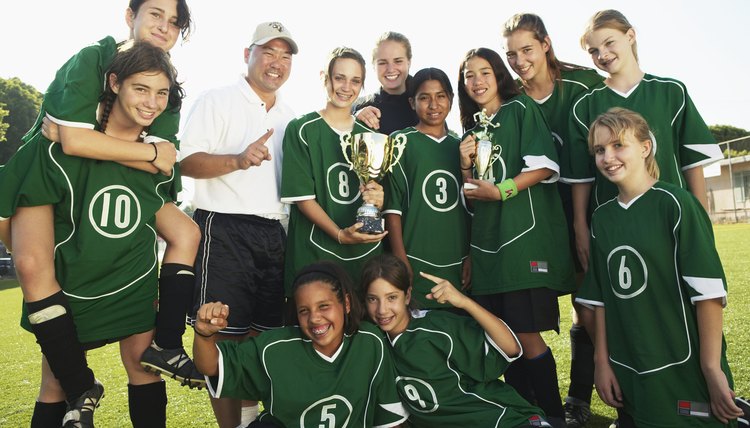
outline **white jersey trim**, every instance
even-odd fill
[[[520,350],[517,356],[510,356],[503,351],[500,347],[490,336],[485,330],[484,333],[486,339],[485,344],[485,354],[489,353],[489,346],[490,346],[503,356],[506,361],[511,362],[515,361],[523,355],[523,348],[520,342],[515,333],[501,318],[496,318],[506,326],[512,335]]]
[[[600,301],[578,298],[578,297],[574,300],[578,303],[590,309],[594,309],[596,307],[605,307],[604,303]]]
[[[286,204],[294,203],[299,201],[312,200],[316,199],[315,195],[304,195],[300,196],[288,197],[283,197],[279,200],[283,203],[288,203]]]
[[[528,195],[530,207],[529,215],[530,215],[532,221],[531,226],[514,237],[505,242],[500,244],[500,246],[495,249],[487,249],[481,248],[474,244],[471,244],[471,247],[476,249],[485,253],[497,253],[503,248],[528,233],[535,228],[536,224],[536,220],[534,210],[534,206],[532,196],[531,194],[533,186],[526,189]]]
[[[691,302],[695,303],[695,302],[703,300],[708,300],[716,298],[723,298],[723,306],[726,306],[726,298],[727,294],[724,287],[724,281],[720,278],[713,278],[697,277],[683,276],[683,278],[688,285],[694,290],[699,293],[699,295],[691,298]]]
[[[522,169],[521,172],[527,172],[542,169],[549,169],[553,171],[553,174],[549,177],[541,181],[543,183],[555,183],[560,177],[559,164],[545,156],[527,155],[523,157],[524,161],[528,167]]]
[[[90,129],[95,129],[95,126],[89,123],[68,121],[56,118],[48,113],[45,113],[46,117],[54,123],[58,125],[77,128]]]

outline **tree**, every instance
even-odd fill
[[[5,164],[22,143],[21,138],[33,125],[38,114],[43,98],[43,94],[30,85],[24,83],[18,78],[4,79],[0,77],[0,119],[3,123],[0,127],[0,164]]]

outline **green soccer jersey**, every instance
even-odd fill
[[[690,98],[684,85],[677,80],[645,74],[640,83],[627,94],[620,93],[602,84],[582,95],[574,104],[570,115],[571,139],[563,153],[562,170],[562,180],[570,183],[594,181],[591,197],[591,210],[617,195],[617,188],[599,173],[588,150],[588,137],[589,125],[601,114],[613,107],[621,107],[637,112],[645,118],[652,132],[655,158],[659,167],[661,180],[686,188],[682,171],[723,159],[720,148]]]
[[[459,427],[509,427],[526,426],[536,422],[542,427],[543,414],[541,410],[529,404],[510,386],[498,379],[516,357],[509,357],[490,339],[474,319],[441,311],[414,311],[405,331],[391,341],[393,356],[398,376],[397,387],[402,400],[409,408],[411,426],[416,428]]]
[[[698,201],[684,189],[670,183],[657,182],[650,190],[625,205],[614,199],[601,205],[593,214],[591,230],[591,259],[585,282],[576,299],[582,303],[606,308],[606,328],[611,364],[623,393],[626,412],[634,417],[637,426],[652,427],[724,426],[717,420],[700,416],[708,409],[710,398],[700,365],[700,344],[695,302],[717,298],[726,299],[726,284],[721,262],[715,248],[711,223]],[[731,384],[732,379],[725,355],[725,343],[722,343],[721,365]]]
[[[455,284],[461,284],[462,262],[468,255],[469,216],[460,196],[462,179],[458,147],[460,142],[456,137],[448,135],[439,141],[411,127],[395,133],[405,136],[407,140],[405,152],[384,182],[385,195],[384,213],[401,215],[404,246],[412,268],[415,273],[413,295],[423,308],[444,306],[424,297],[435,284],[420,276],[418,272],[423,271],[448,280]]]
[[[332,220],[341,228],[349,227],[356,222],[357,210],[363,203],[359,189],[359,179],[344,158],[340,144],[341,135],[329,126],[316,111],[291,120],[286,129],[283,144],[284,155],[281,190],[282,202],[291,203],[307,200],[315,200]],[[362,265],[370,258],[382,252],[382,243],[346,245],[339,244],[335,238],[331,238],[304,215],[296,205],[292,205],[290,213],[288,246],[285,258],[285,288],[287,296],[291,295],[291,285],[297,271],[310,263],[321,260],[333,260],[345,268],[356,284],[359,280]],[[352,134],[374,132],[356,120]]]
[[[553,91],[548,98],[538,103],[552,132],[553,137],[560,154],[564,145],[570,140],[569,133],[571,107],[576,99],[583,93],[603,82],[603,77],[593,70],[589,69],[582,69],[580,70],[565,70],[561,72],[561,78],[555,82]]]
[[[402,423],[408,415],[398,396],[395,385],[395,373],[391,356],[380,331],[371,324],[365,322],[355,334],[345,337],[342,345],[333,357],[327,357],[317,352],[298,327],[286,327],[265,332],[244,342],[224,341],[217,343],[220,351],[219,375],[209,379],[209,390],[214,396],[262,400],[265,408],[259,420],[288,428],[299,427],[331,428],[348,427],[391,427]]]
[[[481,295],[502,293],[524,289],[545,287],[565,293],[574,292],[573,266],[568,243],[567,227],[556,185],[557,172],[546,180],[520,192],[516,196],[505,201],[473,201],[474,213],[471,224],[472,294]],[[558,171],[557,154],[549,129],[539,107],[527,95],[520,95],[505,102],[491,120],[498,127],[490,128],[496,158],[488,170],[492,181],[498,183],[508,178],[513,178],[522,172],[546,168]]]
[[[24,143],[28,143],[34,135],[41,131],[42,119],[46,116],[55,123],[71,127],[94,129],[98,128],[97,111],[102,93],[105,86],[105,74],[117,52],[120,45],[110,35],[86,47],[73,56],[58,70],[54,79],[45,93],[40,112],[34,124],[23,138]],[[143,140],[147,142],[165,140],[172,141],[179,149],[179,142],[176,136],[179,126],[179,112],[169,108],[157,117],[148,129],[148,136]],[[177,194],[181,189],[181,179],[171,181],[170,186],[160,190],[173,201]],[[178,164],[174,164],[175,174],[179,172]]]
[[[70,303],[80,341],[85,342],[116,339],[154,328],[158,262],[156,247],[155,214],[164,204],[159,188],[169,186],[173,177],[133,170],[114,162],[94,160],[65,155],[60,144],[45,140],[35,143],[34,147],[46,147],[29,172],[28,177],[35,177],[29,187],[54,207],[55,255],[55,275]],[[22,325],[28,328],[27,317],[22,316]]]

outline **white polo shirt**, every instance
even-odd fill
[[[273,107],[267,112],[265,104],[251,88],[242,75],[236,84],[210,90],[202,94],[193,106],[180,139],[180,157],[184,159],[194,153],[203,152],[210,154],[238,154],[264,134],[268,129],[273,128],[274,132],[266,143],[273,160],[263,162],[260,166],[232,172],[219,177],[207,179],[195,179],[195,185],[193,201],[196,208],[228,214],[252,214],[268,218],[283,219],[288,216],[288,207],[280,201],[281,170],[283,154],[282,147],[286,125],[294,116],[293,111],[283,101],[278,93]]]

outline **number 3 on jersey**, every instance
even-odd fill
[[[131,234],[140,223],[141,217],[141,205],[135,194],[127,187],[120,185],[110,185],[99,190],[90,200],[88,214],[90,224],[101,235],[112,239],[122,238]]]
[[[446,170],[435,170],[428,175],[424,180],[422,186],[422,196],[424,200],[434,211],[441,212],[446,212],[451,210],[458,204],[459,188],[459,183],[455,176]]]

